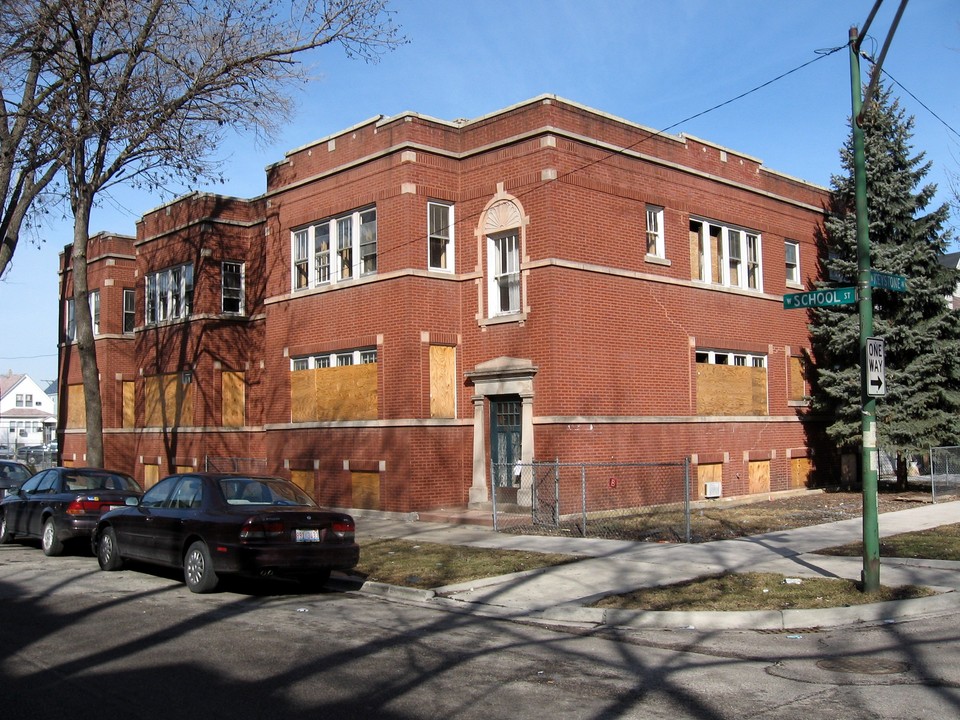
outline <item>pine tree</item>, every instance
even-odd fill
[[[935,184],[921,185],[931,166],[922,152],[911,156],[912,121],[887,89],[880,88],[864,124],[866,181],[872,269],[907,277],[907,293],[874,288],[873,336],[884,338],[886,395],[876,401],[878,448],[889,451],[923,452],[932,446],[960,444],[960,317],[945,302],[956,286],[958,272],[939,264],[951,238],[944,229],[948,216],[948,204],[926,211],[936,192]],[[861,445],[861,384],[859,346],[859,318],[856,304],[811,310],[810,330],[815,370],[812,374],[812,414],[827,419],[826,435],[839,452],[855,451]],[[820,240],[820,268],[824,286],[856,286],[857,258],[853,141],[852,131],[840,153],[845,175],[832,176],[832,198]]]

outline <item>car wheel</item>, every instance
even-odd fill
[[[41,539],[41,543],[44,554],[48,556],[57,556],[62,554],[64,547],[63,543],[60,539],[53,518],[48,518],[44,524]]]
[[[123,564],[123,560],[119,554],[115,531],[112,527],[108,527],[103,530],[97,546],[97,556],[99,565],[102,570],[109,571],[119,570]]]
[[[0,519],[0,544],[5,544],[10,542],[13,538],[13,536],[9,529],[5,515],[5,513]]]
[[[332,573],[328,568],[308,575],[299,576],[299,582],[304,589],[309,592],[318,592],[324,588]]]
[[[207,593],[213,591],[218,583],[218,578],[213,569],[211,556],[205,543],[201,541],[196,541],[189,547],[185,556],[183,565],[185,582],[189,590],[195,593]]]

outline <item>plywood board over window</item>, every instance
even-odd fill
[[[796,458],[792,458],[790,462],[791,469],[790,478],[790,488],[801,488],[808,487],[813,469],[812,460],[807,457],[800,457]]]
[[[697,412],[701,415],[717,415],[721,416],[742,415],[767,415],[767,368],[757,367],[718,365],[699,363],[696,365],[697,379]]]
[[[159,465],[155,464],[144,464],[144,490],[148,489],[157,483],[159,479]]]
[[[430,346],[429,350],[430,362],[430,418],[454,418],[456,411],[456,348],[451,346]]]
[[[73,429],[86,428],[85,407],[85,396],[82,384],[76,385],[70,385],[67,390],[67,408],[66,427]]]
[[[291,405],[293,422],[378,419],[377,363],[365,363],[358,365],[292,371],[291,376]]]
[[[221,378],[222,425],[226,427],[243,427],[245,423],[245,392],[244,373],[224,371]]]
[[[145,426],[150,427],[180,427],[193,425],[193,382],[185,383],[182,372],[146,377],[144,382],[145,398]]]
[[[132,381],[122,381],[122,428],[131,428],[135,427],[135,383]]]
[[[789,376],[790,400],[799,401],[806,399],[808,395],[806,385],[804,359],[801,357],[793,356],[789,358]]]
[[[704,492],[705,484],[714,482],[718,483],[722,482],[723,463],[703,463],[697,466],[698,493],[700,498],[704,498]]]
[[[314,482],[314,470],[291,470],[291,481],[311,496],[313,496],[315,491]]]
[[[770,490],[770,460],[758,460],[756,461],[749,461],[748,470],[748,492],[752,494],[759,493],[768,493]]]
[[[380,509],[380,479],[378,473],[362,472],[351,472],[352,494],[352,499],[353,507],[367,509]]]

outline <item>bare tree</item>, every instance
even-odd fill
[[[0,200],[0,279],[4,275],[14,255],[24,223],[40,204],[38,200],[57,175],[65,155],[62,148],[57,146],[54,129],[49,120],[64,100],[65,86],[47,72],[51,61],[64,39],[53,32],[52,18],[59,11],[56,3],[27,10],[19,3],[3,3],[0,7]]]
[[[293,84],[309,81],[309,69],[302,61],[311,50],[338,43],[350,55],[372,60],[402,41],[383,0],[293,0],[283,3],[260,0],[26,0],[40,12],[53,14],[47,37],[61,40],[46,63],[46,72],[66,90],[67,102],[55,105],[54,125],[74,221],[72,257],[76,338],[85,395],[87,462],[94,466],[103,464],[102,407],[87,280],[87,249],[91,212],[99,195],[115,184],[130,183],[157,190],[173,179],[195,184],[199,179],[216,177],[217,164],[211,155],[228,131],[272,133],[290,111],[289,91]]]

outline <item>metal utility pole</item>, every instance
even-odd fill
[[[879,80],[882,64],[891,40],[908,1],[901,0],[900,4],[878,60],[874,66],[866,100],[863,100],[860,70],[860,54],[861,38],[856,26],[850,29],[849,34],[855,193],[858,271],[857,283],[860,324],[859,344],[861,368],[861,429],[862,439],[861,460],[863,544],[863,566],[862,575],[863,593],[876,592],[880,586],[880,568],[877,489],[878,485],[876,414],[876,401],[869,391],[867,372],[867,348],[873,334],[873,312],[869,229],[867,205],[864,132],[862,126]],[[882,2],[877,0],[864,26],[863,33],[865,35]]]
[[[863,503],[862,517],[863,529],[863,569],[862,573],[863,591],[869,593],[879,589],[879,541],[877,492],[878,482],[875,398],[867,394],[866,364],[866,349],[868,338],[873,336],[873,309],[870,270],[871,265],[866,185],[864,132],[860,124],[862,105],[858,30],[854,27],[849,31],[855,193],[858,271],[857,283],[860,324],[859,346],[861,369],[861,479]]]

